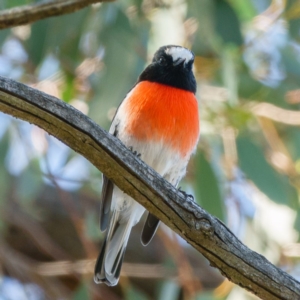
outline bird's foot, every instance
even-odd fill
[[[185,196],[183,197],[189,198],[193,199],[191,200],[194,201],[194,196],[192,194],[188,194],[188,193],[181,189],[181,187],[178,188],[178,190]]]
[[[129,146],[131,147],[128,147],[128,148],[133,154],[139,158],[141,157],[141,153],[136,152],[138,151],[133,150],[133,147]]]

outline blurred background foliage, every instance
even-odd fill
[[[201,120],[201,137],[197,152],[190,162],[186,178],[181,183],[182,188],[194,195],[197,202],[208,211],[223,220],[243,242],[300,280],[299,210],[300,175],[300,2],[295,0],[120,0],[110,3],[98,4],[69,15],[42,20],[33,24],[0,31],[0,75],[9,77],[62,99],[88,115],[107,130],[116,109],[158,47],[167,44],[180,44],[192,49],[195,54],[195,72],[198,84],[197,96],[199,100]],[[92,279],[93,265],[103,238],[98,226],[98,215],[101,175],[89,162],[38,128],[0,113],[0,299],[131,299],[152,299],[167,300],[192,299],[203,300],[224,299],[235,300],[256,298],[223,278],[218,271],[211,268],[206,260],[167,228],[162,226],[152,243],[146,248],[141,246],[139,240],[141,225],[134,228],[127,250],[121,280],[117,287],[96,286]],[[3,0],[0,5],[2,9],[38,2],[26,0]]]

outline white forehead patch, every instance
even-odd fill
[[[185,48],[181,47],[170,47],[165,50],[165,53],[172,56],[173,62],[174,62],[181,58],[184,59],[186,60],[184,61],[189,61],[193,59],[194,57],[192,53],[192,52]]]

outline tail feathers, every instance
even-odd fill
[[[128,222],[123,223],[119,223],[118,217],[120,212],[116,211],[113,214],[109,228],[95,267],[94,281],[97,283],[105,282],[108,286],[113,286],[117,284],[119,279],[122,264],[128,240],[132,226],[132,222],[129,218]]]
[[[150,213],[148,213],[148,215],[142,231],[141,240],[142,244],[145,246],[147,246],[150,242],[155,234],[160,222],[160,220]]]
[[[112,200],[112,197],[114,185],[107,177],[103,175],[103,184],[101,197],[100,216],[100,229],[102,232],[106,230],[108,226],[109,222],[110,212]]]

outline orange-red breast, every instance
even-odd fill
[[[156,52],[152,61],[140,75],[137,82],[120,105],[114,118],[109,132],[119,138],[126,146],[140,154],[141,159],[154,169],[176,187],[184,175],[191,155],[195,150],[199,136],[199,120],[197,100],[195,96],[196,88],[196,82],[192,70],[194,59],[193,53],[188,49],[178,46],[169,45],[162,47]],[[131,229],[140,219],[146,209],[139,204],[113,184],[107,177],[103,176],[103,183],[101,199],[101,206],[100,227],[102,231],[106,231],[106,236],[95,267],[95,274],[94,279],[96,283],[104,282],[111,287],[118,283],[122,263]],[[150,242],[159,224],[159,220],[149,213],[140,239],[145,246]]]

